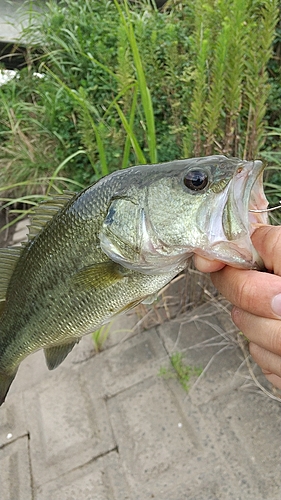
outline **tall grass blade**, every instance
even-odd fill
[[[72,160],[76,157],[81,154],[86,154],[86,151],[82,150],[79,150],[67,157],[55,170],[49,181],[48,187],[46,193],[48,196],[54,184],[57,181],[59,172],[63,169],[68,162]]]
[[[136,155],[137,161],[138,163],[142,164],[146,164],[146,159],[139,144],[130,124],[127,120],[123,112],[118,104],[116,102],[116,105],[115,105],[123,125],[127,133],[132,145]]]
[[[146,128],[150,161],[152,163],[157,163],[157,155],[156,138],[154,116],[152,101],[150,92],[147,84],[142,62],[139,51],[135,35],[127,0],[124,0],[125,11],[127,16],[126,18],[117,0],[113,0],[117,9],[122,23],[125,29],[132,52],[135,65],[139,89],[140,91],[142,104],[146,121]]]
[[[121,168],[126,168],[129,164],[130,147],[132,143],[132,139],[131,134],[127,133],[124,149],[123,158]],[[135,85],[134,89],[133,98],[131,106],[130,118],[129,119],[128,127],[131,132],[133,131],[137,102],[137,88]]]

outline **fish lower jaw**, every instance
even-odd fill
[[[212,260],[216,260],[236,268],[245,269],[263,269],[264,267],[263,261],[253,246],[250,237],[247,235],[237,240],[228,241],[228,240],[220,241],[212,244],[210,248],[206,249],[196,249],[195,253]]]

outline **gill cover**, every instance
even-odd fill
[[[99,236],[101,249],[110,259],[126,268],[136,270],[145,274],[156,274],[168,272],[176,266],[182,259],[182,255],[170,256],[171,251],[157,235],[153,226],[144,207],[140,204],[127,199],[115,199],[111,204],[106,217],[101,228]]]

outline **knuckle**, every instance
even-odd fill
[[[240,281],[237,287],[236,298],[237,305],[242,308],[242,309],[250,312],[251,311],[255,309],[255,305],[257,294],[257,292],[256,287],[252,281],[248,279],[248,276],[245,276],[243,280],[244,281]]]

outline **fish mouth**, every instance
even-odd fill
[[[252,268],[263,269],[264,265],[261,258],[258,254],[251,241],[251,237],[254,231],[258,226],[268,224],[268,215],[266,211],[268,204],[263,188],[263,171],[265,167],[261,161],[257,160],[253,161],[241,161],[237,168],[232,181],[229,186],[228,199],[223,214],[222,223],[224,232],[231,245],[239,253],[244,262],[244,267]],[[259,210],[259,212],[254,211]]]
[[[257,160],[252,162],[246,162],[243,167],[241,172],[242,182],[244,180],[244,188],[242,192],[242,203],[239,203],[239,196],[237,196],[238,200],[238,206],[240,213],[241,220],[244,220],[250,235],[250,237],[258,225],[268,224],[268,215],[266,211],[268,206],[268,202],[265,196],[263,188],[263,172],[265,167],[261,161]],[[239,185],[233,189],[238,189],[239,194]],[[237,177],[240,176],[238,172]]]

